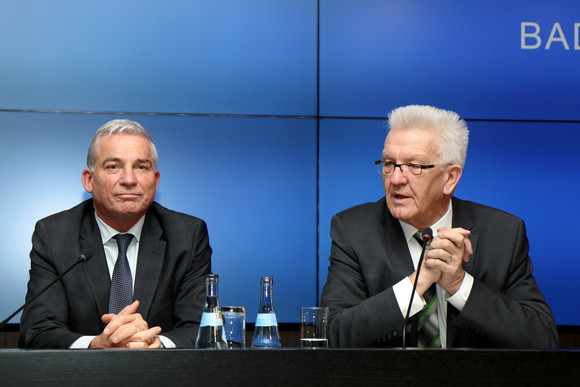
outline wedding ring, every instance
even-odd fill
[[[454,256],[450,255],[446,262],[447,263],[449,263],[452,259],[452,257]]]
[[[144,326],[140,326],[139,328],[141,331],[145,331],[146,330]]]

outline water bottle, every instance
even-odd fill
[[[279,333],[278,326],[273,303],[273,277],[266,276],[261,278],[261,298],[253,334],[251,341],[251,346],[255,348],[277,348],[281,347],[281,341]]]
[[[218,297],[218,275],[212,274],[208,274],[205,279],[206,289],[206,299],[195,345],[196,348],[224,349],[228,348],[225,334],[223,318],[220,311]]]

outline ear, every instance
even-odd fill
[[[160,174],[159,170],[156,170],[155,175],[155,190],[157,190],[160,180]]]
[[[85,189],[88,193],[92,193],[93,189],[92,187],[93,177],[91,171],[87,168],[85,168],[82,173],[82,183]]]
[[[455,164],[448,166],[446,170],[446,178],[443,189],[443,193],[446,195],[451,195],[453,194],[460,179],[462,175],[462,166]]]

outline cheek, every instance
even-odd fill
[[[382,178],[384,187],[386,192],[390,191],[390,190],[392,186],[390,179],[386,178]]]
[[[94,179],[92,187],[94,192],[97,192],[103,194],[107,194],[112,192],[115,185],[115,179],[109,178],[105,176],[98,179]]]
[[[421,195],[422,199],[423,207],[431,207],[440,200],[443,194],[443,187],[440,183],[440,181],[433,181],[429,186],[424,189]]]
[[[140,180],[140,184],[144,192],[153,193],[156,191],[156,180],[157,179],[148,177]]]

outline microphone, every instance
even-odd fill
[[[413,302],[414,295],[417,287],[418,281],[419,276],[426,249],[432,239],[433,233],[432,228],[428,227],[422,230],[422,235],[423,245],[419,261],[418,262],[416,271],[416,275],[413,286],[412,292],[407,310],[404,321],[402,331],[402,335],[403,343],[402,348],[406,350],[406,331],[408,323],[410,312],[411,307]]]
[[[93,254],[92,250],[88,249],[84,249],[80,254],[78,259],[68,268],[58,276],[51,282],[40,291],[33,298],[28,301],[7,318],[0,323],[0,329],[2,329],[13,317],[30,304],[51,287],[55,283],[80,263],[85,262],[92,258]]]

